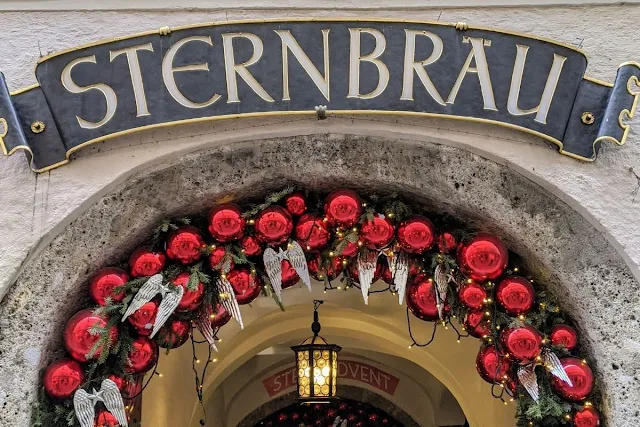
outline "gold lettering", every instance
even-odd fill
[[[111,62],[117,57],[122,54],[126,54],[132,83],[137,110],[137,117],[146,116],[150,115],[148,110],[143,81],[137,53],[138,50],[144,50],[153,52],[153,48],[150,42],[146,44],[135,46],[114,51],[110,51],[110,60]]]
[[[378,59],[386,49],[386,40],[383,33],[378,30],[369,28],[350,28],[350,56],[349,79],[349,87],[348,98],[370,99],[379,96],[386,88],[389,82],[389,71],[386,65],[382,61]],[[379,75],[377,88],[367,94],[360,94],[360,62],[368,62],[372,63],[377,67]],[[376,44],[374,50],[369,54],[365,56],[361,56],[361,33],[367,33],[374,36]]]
[[[435,101],[442,105],[446,105],[442,97],[437,90],[427,72],[425,67],[437,61],[441,56],[443,52],[443,42],[441,38],[435,34],[427,31],[405,30],[406,35],[405,44],[405,52],[403,76],[403,87],[402,94],[400,99],[413,101],[414,71],[428,92]],[[430,56],[422,61],[415,61],[416,36],[427,36],[431,41],[433,45],[433,50]]]
[[[495,102],[494,94],[485,53],[484,46],[491,47],[491,41],[487,39],[468,37],[463,37],[463,43],[471,43],[472,49],[467,58],[447,100],[447,103],[454,104],[462,83],[468,73],[476,73],[478,76],[484,103],[484,109],[498,111]],[[476,67],[471,67],[471,62],[475,59]]]
[[[228,103],[240,102],[238,95],[237,75],[241,77],[257,95],[266,101],[271,102],[275,101],[265,90],[247,69],[247,67],[254,64],[260,60],[264,49],[262,41],[257,35],[250,33],[227,33],[222,35],[223,41],[226,79],[228,95]],[[233,38],[245,38],[252,42],[253,48],[253,53],[249,60],[241,64],[236,64],[233,46]]]
[[[290,101],[289,85],[288,52],[291,51],[300,64],[327,100],[330,101],[329,69],[329,41],[328,37],[330,29],[322,29],[323,39],[324,67],[324,75],[323,77],[313,63],[302,49],[297,41],[288,30],[275,30],[282,40],[283,83],[283,101]]]
[[[507,107],[509,113],[515,116],[519,116],[537,113],[534,120],[540,123],[545,124],[564,64],[567,58],[554,53],[554,59],[541,98],[540,102],[537,107],[524,110],[518,108],[520,91],[523,77],[527,54],[530,46],[517,45],[517,55],[514,66],[509,94]]]
[[[117,105],[117,96],[114,90],[108,85],[101,83],[85,86],[78,86],[73,80],[71,74],[74,67],[79,64],[84,63],[97,63],[95,55],[75,59],[66,65],[62,72],[61,81],[66,90],[72,93],[78,94],[92,90],[97,90],[101,92],[105,98],[106,102],[106,113],[102,120],[95,122],[88,121],[78,116],[76,118],[81,128],[88,129],[96,129],[102,126],[111,120],[116,111]]]
[[[191,108],[203,108],[212,105],[222,97],[218,94],[215,94],[207,101],[200,103],[196,103],[185,97],[176,84],[174,73],[178,72],[193,71],[209,71],[209,67],[208,63],[196,64],[174,67],[173,64],[175,56],[180,48],[186,44],[193,41],[198,41],[206,43],[213,47],[211,37],[199,36],[191,36],[183,39],[175,43],[167,52],[162,63],[162,74],[165,85],[169,93],[177,102],[186,107]]]

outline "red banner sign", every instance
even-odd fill
[[[345,379],[365,383],[390,395],[394,394],[399,382],[398,378],[373,366],[355,361],[338,361],[338,374],[339,380]],[[291,388],[295,388],[297,384],[296,373],[296,368],[292,366],[273,375],[263,380],[263,384],[270,397],[272,397]]]

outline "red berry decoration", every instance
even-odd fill
[[[255,222],[255,232],[256,236],[259,241],[273,246],[281,244],[288,240],[293,230],[293,221],[290,213],[285,209],[279,206],[270,206],[257,215]]]
[[[574,328],[568,325],[564,324],[558,324],[553,327],[550,334],[551,343],[555,346],[564,346],[568,351],[572,350],[576,347],[578,342],[577,333]]]
[[[282,260],[281,265],[282,275],[281,273],[282,281],[282,290],[293,286],[298,283],[299,277],[296,271],[293,267],[288,260]]]
[[[187,286],[190,278],[190,273],[184,272],[178,275],[173,281],[173,285],[180,286],[184,289],[183,295],[176,309],[177,312],[185,312],[192,311],[198,308],[202,302],[204,297],[204,283],[199,282],[194,290],[190,290]]]
[[[158,332],[156,340],[162,348],[172,349],[180,347],[188,340],[191,335],[191,326],[190,321],[174,319],[168,321]]]
[[[211,316],[211,323],[212,327],[221,327],[225,325],[230,321],[232,317],[230,313],[226,309],[223,305],[217,303],[215,310]]]
[[[241,245],[245,255],[250,257],[257,256],[261,255],[263,251],[262,247],[256,238],[252,236],[245,236],[241,241]]]
[[[227,279],[233,288],[238,304],[241,305],[248,304],[255,300],[259,295],[262,289],[259,279],[256,275],[252,275],[248,269],[244,268],[240,268],[231,271],[227,276]]]
[[[233,258],[229,257],[228,265],[224,266],[225,255],[226,257],[227,252],[224,246],[217,246],[211,253],[209,257],[209,262],[210,266],[213,270],[224,271],[224,270],[228,271],[233,269],[234,265]]]
[[[592,407],[593,406],[589,406],[581,409],[574,414],[572,419],[573,423],[573,427],[595,427],[600,426],[600,416],[597,410]]]
[[[511,363],[508,358],[499,355],[495,346],[491,345],[482,348],[478,354],[476,361],[476,367],[479,374],[484,380],[490,383],[500,383],[507,379],[511,368]]]
[[[181,264],[186,265],[194,263],[200,259],[202,255],[201,251],[205,244],[201,234],[200,230],[192,226],[185,226],[173,231],[169,236],[167,240],[166,253],[169,258]]]
[[[126,372],[130,374],[141,374],[150,370],[157,362],[159,355],[159,349],[157,344],[155,341],[143,336],[140,336],[133,340],[128,357],[129,361],[125,367]]]
[[[333,192],[326,197],[324,204],[324,209],[325,215],[332,224],[344,227],[350,227],[356,224],[359,220],[363,212],[362,202],[358,195],[354,191],[346,189],[341,189]]]
[[[435,284],[432,278],[424,274],[420,274],[409,287],[407,295],[407,304],[413,315],[422,320],[429,321],[435,321],[439,319],[438,311],[435,293]],[[443,313],[448,314],[450,308],[446,303]]]
[[[419,254],[432,247],[435,241],[435,228],[433,224],[428,218],[421,216],[412,216],[400,225],[398,229],[397,236],[398,242],[403,249],[408,252],[411,253]]]
[[[469,335],[480,339],[488,336],[491,334],[491,330],[487,321],[484,315],[484,311],[471,311],[466,314],[464,325],[465,329],[469,334]]]
[[[392,240],[394,236],[394,226],[390,221],[382,216],[375,216],[372,221],[367,221],[362,225],[361,232],[362,238],[369,249],[381,249],[388,245]]]
[[[330,233],[327,222],[317,215],[313,214],[306,214],[299,219],[295,229],[295,237],[302,247],[304,249],[309,252],[316,252],[324,248],[327,244],[330,237]]]
[[[284,201],[286,208],[292,215],[297,216],[301,216],[305,213],[307,209],[306,202],[303,192],[295,192],[284,198]]]
[[[508,253],[503,243],[495,236],[484,233],[478,233],[468,244],[462,245],[458,252],[458,265],[463,273],[467,276],[478,281],[493,280],[499,277],[504,271],[508,262]]]
[[[483,286],[475,282],[467,283],[459,287],[458,297],[461,304],[470,310],[480,310],[484,305],[486,301],[487,297],[487,292]]]
[[[232,203],[226,203],[213,208],[208,215],[209,229],[210,234],[219,242],[226,243],[240,239],[244,233],[246,223],[241,210],[238,206]]]
[[[162,252],[153,252],[145,248],[140,248],[133,252],[129,259],[130,274],[134,277],[140,277],[151,276],[160,273],[163,269],[165,265],[166,257]]]
[[[153,325],[157,315],[158,307],[158,303],[154,301],[149,301],[137,310],[131,315],[127,319],[135,328],[138,335],[148,336],[152,333]]]
[[[104,317],[94,315],[92,309],[84,309],[74,315],[67,323],[64,332],[64,337],[65,345],[70,355],[76,360],[80,362],[84,362],[97,359],[102,351],[102,346],[100,346],[90,355],[93,346],[99,341],[100,336],[91,332],[95,328],[106,328],[108,320]],[[109,331],[112,343],[115,344],[118,340],[118,328],[114,324]]]
[[[567,400],[575,402],[579,402],[587,398],[593,389],[594,383],[594,378],[593,373],[589,366],[581,360],[573,357],[569,357],[559,360],[572,383],[572,386],[553,376],[552,383],[552,387],[557,394]]]
[[[529,280],[518,276],[510,276],[503,279],[499,284],[496,290],[496,298],[498,302],[510,316],[518,316],[529,311],[533,305],[535,300],[535,291]]]
[[[341,274],[344,268],[343,259],[340,257],[334,257],[330,258],[330,263],[327,265],[322,264],[322,258],[319,253],[317,256],[308,262],[308,268],[311,276],[320,281],[324,280],[325,275],[328,280],[333,280]]]
[[[512,357],[521,362],[531,362],[541,353],[542,337],[538,331],[533,326],[520,326],[522,327],[510,328],[503,330],[500,337],[502,346]]]
[[[120,425],[117,419],[110,412],[103,410],[98,413],[95,419],[94,427],[119,427]]]
[[[456,249],[457,243],[456,238],[450,232],[444,232],[437,237],[437,242],[438,250],[442,253],[449,253]]]
[[[75,392],[85,381],[84,369],[77,361],[68,359],[61,359],[48,366],[44,374],[43,381],[45,392],[52,398],[58,400],[65,400],[71,398]]]
[[[115,288],[122,286],[129,281],[129,275],[122,269],[114,267],[109,267],[98,270],[92,277],[89,284],[89,293],[92,300],[97,304],[101,306],[106,306],[108,297],[113,304],[122,301],[125,296],[124,292],[114,292]]]

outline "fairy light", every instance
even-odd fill
[[[251,225],[255,224],[255,220],[253,219],[251,219],[247,222]]]

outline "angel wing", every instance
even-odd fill
[[[165,293],[159,307],[150,338],[153,338],[177,307],[184,294],[184,288],[181,286],[175,286],[173,289]]]
[[[111,379],[105,379],[101,384],[102,399],[108,411],[116,418],[120,425],[120,427],[128,427],[128,422],[122,397],[117,385]]]
[[[399,300],[399,304],[402,305],[405,296],[406,286],[408,281],[409,271],[409,262],[406,253],[402,252],[387,258],[392,275],[394,284],[398,293]]]
[[[263,254],[263,260],[266,272],[268,276],[272,286],[279,300],[281,300],[282,286],[282,268],[281,263],[283,258],[271,248],[266,248]]]
[[[218,293],[220,297],[220,301],[223,306],[232,316],[239,324],[242,330],[244,328],[242,318],[239,306],[236,299],[234,291],[231,285],[227,279],[219,278],[217,282]]]
[[[160,292],[162,284],[163,277],[160,273],[155,275],[151,276],[139,290],[130,303],[122,318],[122,323],[132,314],[148,302]]]
[[[358,273],[359,281],[364,301],[368,305],[369,290],[374,278],[379,253],[370,250],[365,256],[359,255],[357,262]]]
[[[205,304],[200,310],[196,319],[196,326],[200,332],[208,342],[211,348],[217,352],[218,350],[215,341],[215,332],[213,329],[211,322],[211,317],[213,314],[213,307],[209,304]]]
[[[303,250],[299,243],[295,241],[289,244],[289,249],[285,253],[285,257],[288,259],[298,275],[308,288],[310,292],[312,291],[310,277],[307,263],[305,255]]]
[[[95,411],[93,402],[90,398],[89,393],[82,389],[78,389],[74,395],[73,403],[76,416],[80,423],[82,427],[93,427],[95,418]]]
[[[443,311],[447,296],[449,282],[449,278],[445,272],[442,264],[438,264],[435,269],[434,276],[435,281],[437,290],[436,289],[437,304],[439,316],[442,321],[443,318]]]
[[[542,356],[544,365],[550,372],[554,376],[558,378],[566,383],[571,387],[573,387],[572,382],[568,376],[558,357],[555,353],[549,349],[545,349]]]
[[[538,403],[539,401],[539,388],[535,371],[535,365],[532,364],[527,366],[519,366],[517,372],[518,378],[520,382],[535,402]]]

